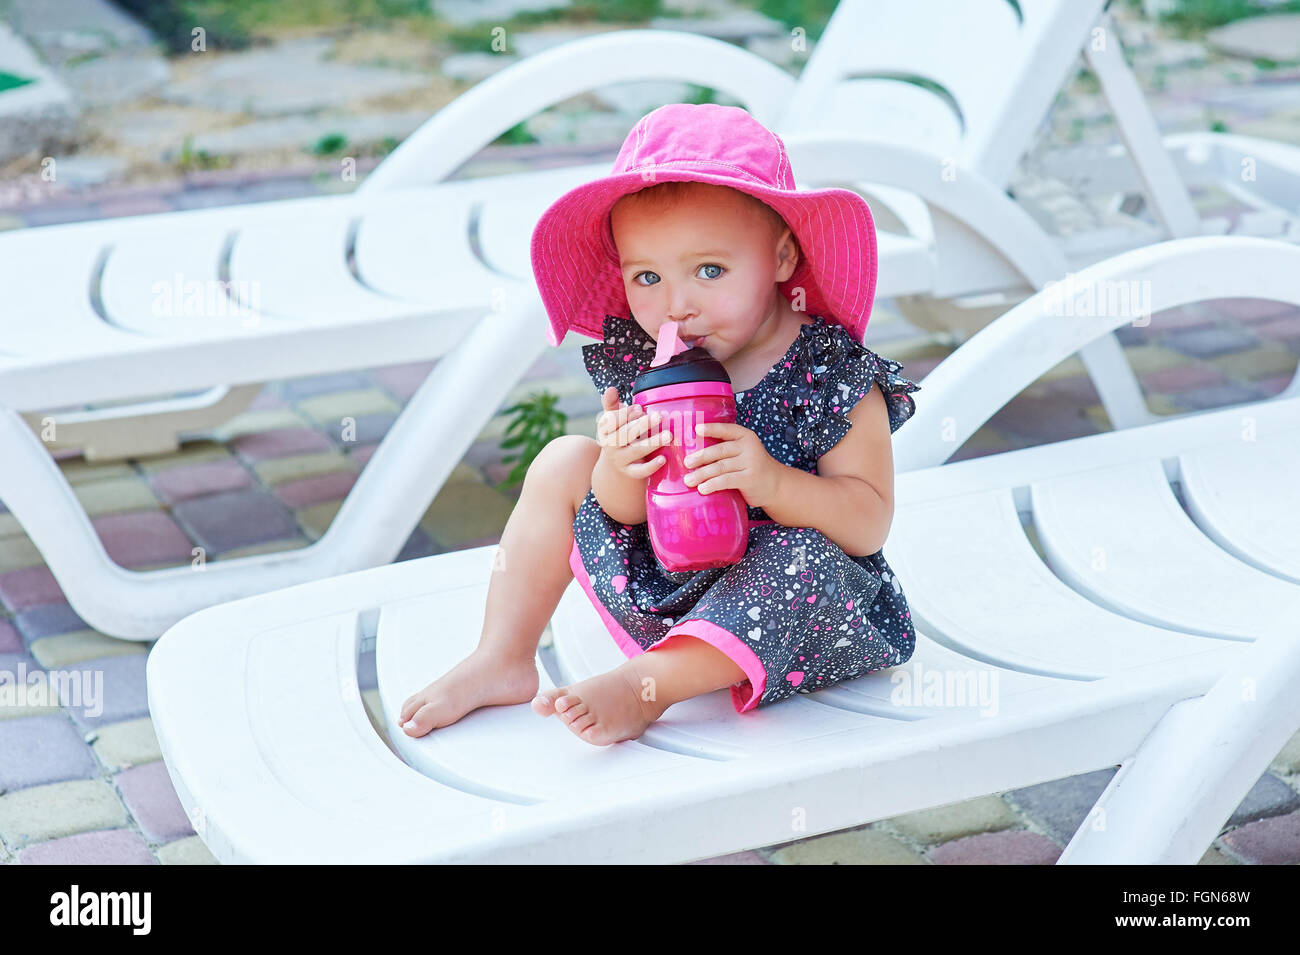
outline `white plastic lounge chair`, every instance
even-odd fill
[[[926,377],[927,401],[896,439],[896,510],[886,555],[904,583],[919,635],[908,663],[737,718],[725,690],[679,704],[639,740],[596,749],[524,705],[486,708],[416,741],[392,731],[398,759],[369,724],[358,686],[358,654],[374,646],[384,719],[390,727],[405,697],[454,664],[476,643],[495,547],[482,547],[319,581],[201,611],[173,626],[151,650],[147,673],[151,713],[171,780],[205,844],[222,862],[680,862],[777,843],[1110,766],[1122,768],[1059,861],[1194,863],[1300,720],[1295,681],[1300,678],[1300,517],[1294,512],[1292,476],[1300,461],[1300,398],[1281,398],[950,464],[941,463],[1002,404],[1045,371],[1126,319],[1100,316],[1061,322],[1040,293],[980,332]],[[1154,245],[1090,267],[1077,278],[1091,289],[1129,281],[1150,282],[1157,310],[1210,298],[1249,295],[1300,304],[1300,250],[1284,242],[1201,237]],[[623,659],[576,582],[552,617],[553,652],[538,659],[542,685],[583,679]],[[1047,564],[1026,539],[1021,512],[1031,517]],[[934,678],[970,696],[932,698]],[[1241,701],[1247,678],[1256,702]]]
[[[607,164],[450,182],[441,180],[502,130],[597,83],[674,77],[721,89],[779,131],[789,116],[807,124],[819,102],[828,121],[785,136],[803,184],[853,182],[869,169],[872,190],[903,211],[914,234],[881,233],[879,295],[961,296],[1013,285],[1037,288],[1063,276],[1071,263],[1031,216],[1001,189],[1014,141],[1027,142],[1030,116],[1051,102],[1038,85],[1057,87],[1101,1],[1023,0],[1022,17],[970,16],[965,5],[908,5],[918,15],[942,9],[945,22],[1004,64],[997,80],[943,72],[953,55],[930,57],[912,22],[890,13],[870,35],[912,36],[913,71],[976,87],[959,101],[966,122],[950,178],[934,174],[945,150],[914,147],[927,126],[825,137],[843,102],[828,94],[787,106],[800,87],[780,69],[727,43],[665,31],[622,31],[576,41],[519,62],[471,89],[410,136],[353,194],[32,229],[0,235],[0,282],[8,296],[0,321],[0,452],[11,465],[0,472],[0,497],[23,525],[79,614],[94,628],[118,637],[148,639],[200,606],[392,560],[446,476],[518,378],[545,347],[539,310],[526,296],[532,281],[526,242],[538,215],[560,192],[607,172]],[[446,356],[404,412],[322,540],[301,551],[203,564],[204,571],[127,572],[109,560],[70,490],[20,413],[78,430],[124,412],[121,408],[63,418],[48,408],[136,400],[130,414],[164,415],[143,433],[150,448],[174,425],[175,398],[147,411],[138,399],[204,388],[206,397],[185,399],[184,415],[217,396],[236,403],[252,382]],[[1125,427],[1154,420],[1114,336],[1103,335],[1080,352],[1113,424]],[[894,59],[865,64],[850,57],[866,6],[842,3],[809,63],[809,90],[830,89],[845,75],[892,73]],[[912,90],[900,82],[852,80],[849,87],[876,105],[875,83]],[[104,447],[126,454],[129,444],[121,426]],[[906,195],[924,205],[925,221],[907,215]]]

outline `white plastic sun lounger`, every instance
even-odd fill
[[[531,299],[527,239],[540,212],[562,191],[607,172],[607,164],[450,182],[442,179],[505,128],[596,83],[662,78],[685,79],[725,91],[779,130],[784,116],[808,117],[787,105],[799,84],[771,64],[726,43],[664,31],[623,31],[568,43],[509,67],[447,106],[401,145],[355,194],[31,229],[0,235],[0,284],[7,292],[0,337],[0,495],[42,553],[75,610],[94,628],[117,637],[148,639],[200,606],[390,561],[455,463],[545,345],[540,309]],[[394,426],[323,539],[300,551],[202,564],[204,571],[126,572],[109,559],[42,439],[71,433],[78,442],[103,419],[135,414],[129,430],[157,450],[179,413],[192,427],[197,406],[217,397],[236,405],[252,382],[446,356]],[[1027,80],[1064,73],[1095,1],[1025,0],[1022,20],[975,18],[981,49],[1004,63],[1001,79],[963,100],[962,150],[951,180],[932,173],[944,149],[919,149],[916,137],[867,133],[791,132],[786,138],[802,184],[853,183],[868,169],[876,190],[906,190],[929,211],[930,235],[881,232],[879,295],[959,296],[1010,283],[1037,288],[1062,276],[1069,263],[1038,224],[990,178],[1032,131],[1025,118],[1051,101]],[[1080,352],[1112,422],[1123,428],[1153,420],[1116,339],[1104,334]],[[864,15],[855,1],[841,6],[809,65],[808,84],[831,89],[861,69],[840,37]],[[136,406],[62,415],[48,409],[122,401]],[[145,406],[139,400],[198,389],[206,396]],[[126,454],[131,438],[119,427],[104,449]],[[873,81],[852,82],[865,103],[880,100]],[[961,77],[937,73],[950,56],[918,64],[957,85]],[[881,28],[905,32],[909,24],[890,15]],[[960,5],[944,9],[946,18],[969,16]],[[813,97],[834,111],[842,101]]]
[[[895,440],[899,473],[887,558],[904,583],[919,637],[908,663],[737,718],[725,690],[679,704],[638,740],[596,749],[524,705],[486,708],[416,741],[393,729],[390,752],[368,721],[358,683],[358,654],[374,647],[385,723],[391,728],[403,700],[466,654],[476,644],[495,547],[476,548],[320,581],[203,610],[173,626],[152,649],[147,673],[151,714],[172,781],[202,840],[222,862],[675,862],[770,845],[1110,766],[1122,767],[1059,861],[1193,864],[1299,722],[1300,527],[1291,479],[1300,461],[1300,398],[1280,398],[952,464],[942,464],[1006,399],[1120,320],[1098,316],[1061,323],[1039,294],[978,333],[925,379],[929,399]],[[1203,237],[1158,244],[1091,267],[1078,277],[1085,284],[1150,281],[1158,308],[1246,294],[1300,305],[1300,250],[1286,243]],[[621,662],[622,656],[576,583],[567,590],[551,623],[554,650],[538,658],[542,685],[579,680]],[[1026,537],[1026,516],[1036,530],[1042,557]]]

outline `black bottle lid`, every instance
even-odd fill
[[[668,385],[701,381],[716,381],[730,383],[730,378],[722,364],[701,347],[695,346],[675,355],[666,364],[646,369],[633,380],[633,394]]]

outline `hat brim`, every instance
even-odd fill
[[[734,188],[766,203],[782,216],[799,243],[803,255],[792,276],[777,286],[787,298],[808,314],[819,314],[846,327],[855,340],[861,342],[870,316],[877,279],[876,229],[866,199],[851,190],[836,188],[793,191],[691,169],[676,170],[659,166],[649,176],[643,171],[619,173],[574,188],[555,201],[540,217],[531,237],[531,258],[535,279],[549,318],[548,339],[558,346],[569,329],[600,340],[605,314],[628,315],[629,308],[609,222],[609,211],[620,198],[665,181],[692,181]]]

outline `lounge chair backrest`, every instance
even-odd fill
[[[780,128],[782,132],[815,129],[828,124],[838,128],[861,128],[885,142],[924,147],[996,182],[1005,183],[1078,60],[1083,44],[1090,41],[1107,0],[841,0],[810,56]]]

